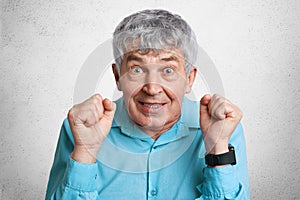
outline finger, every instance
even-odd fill
[[[102,101],[103,106],[105,111],[112,111],[113,109],[113,102],[106,98]]]
[[[237,118],[242,115],[239,109],[227,99],[219,95],[215,95],[212,97],[211,104],[212,105],[209,105],[210,112],[212,116],[213,117],[217,119],[224,119],[229,117],[232,118]]]
[[[212,117],[219,120],[220,119],[225,119],[226,115],[225,117],[224,113],[222,113],[222,109],[225,105],[226,103],[226,99],[218,95],[213,95],[212,99],[209,105],[208,104],[209,112],[210,113]]]
[[[88,127],[92,126],[100,120],[98,119],[101,119],[103,115],[103,111],[102,98],[100,94],[96,94],[92,96],[89,99],[81,105],[78,113],[83,116],[85,117],[85,119],[84,124]]]
[[[216,104],[216,107],[214,109],[214,117],[221,120],[225,119],[230,112],[231,114],[234,110],[231,104],[226,102],[221,102],[220,104]]]
[[[69,113],[68,117],[69,121],[70,122],[74,125],[78,126],[83,125],[88,127],[94,124],[97,120],[95,116],[95,113],[90,110],[91,109],[85,110],[80,109],[72,108]]]
[[[225,110],[226,117],[229,118],[239,121],[240,121],[242,117],[242,113],[238,107],[237,108],[234,104],[230,105],[232,106],[232,110]]]
[[[113,102],[106,98],[107,99],[104,99],[102,103],[103,103],[104,111],[104,115],[110,119],[112,120],[113,119],[116,108],[116,104]]]
[[[209,123],[210,119],[210,116],[208,106],[211,100],[211,96],[208,94],[207,94],[203,96],[200,101],[200,124],[204,125]]]
[[[218,104],[219,104],[223,102],[224,102],[225,98],[221,98],[223,97],[217,94],[214,94],[211,99],[210,104],[208,106],[210,114],[212,114],[214,110],[214,108],[218,107],[217,103]]]
[[[91,108],[92,110],[94,109],[98,114],[97,120],[99,120],[103,115],[104,109],[102,103],[102,96],[99,94],[95,94],[94,96],[93,94],[91,101],[93,101],[89,104],[91,104]]]
[[[207,112],[208,108],[208,104],[210,103],[211,99],[211,95],[207,94],[203,96],[200,101],[200,111]]]
[[[91,98],[95,98],[99,100],[101,103],[103,99],[102,96],[98,93],[94,94]]]
[[[104,99],[102,103],[104,108],[104,111],[103,116],[98,122],[96,129],[99,134],[101,134],[102,138],[106,137],[109,132],[114,116],[114,115],[116,108],[116,104],[113,102],[107,99]]]

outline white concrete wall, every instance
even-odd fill
[[[205,50],[215,64],[222,79],[227,97],[240,106],[244,114],[243,121],[247,142],[250,182],[252,199],[300,199],[299,189],[300,185],[300,138],[299,134],[300,124],[299,108],[300,96],[299,80],[300,48],[300,0],[265,1],[253,0],[241,1],[235,0],[201,1],[164,0],[158,1],[101,1],[87,0],[74,1],[2,0],[1,20],[0,89],[0,161],[0,199],[43,199],[55,148],[61,124],[73,102],[73,92],[77,76],[85,60],[96,47],[111,37],[114,28],[122,18],[135,11],[147,8],[164,8],[180,14],[189,22],[196,32],[200,46]]]

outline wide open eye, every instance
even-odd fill
[[[131,71],[134,73],[138,74],[143,72],[143,69],[139,66],[135,66],[131,68]]]
[[[167,67],[163,69],[164,74],[172,74],[174,71],[175,70],[171,67]]]

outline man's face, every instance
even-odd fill
[[[119,76],[116,69],[114,69],[117,84],[119,90],[123,91],[124,100],[130,117],[143,131],[152,136],[159,135],[169,129],[180,117],[182,100],[185,94],[190,91],[196,74],[196,69],[193,69],[188,77],[187,75],[184,66],[185,61],[182,53],[178,50],[169,51],[165,50],[155,51],[150,50],[146,53],[139,51],[133,51],[124,55]]]

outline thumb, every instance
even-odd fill
[[[115,103],[107,99],[104,99],[102,102],[104,110],[102,118],[99,121],[97,125],[98,132],[103,136],[106,137],[109,132],[111,128],[112,123],[114,116],[114,112],[115,114],[116,107]]]
[[[104,110],[103,115],[104,113],[103,117],[104,117],[111,121],[113,120],[114,114],[116,110],[116,104],[108,99],[107,98],[103,100],[103,104]]]
[[[207,94],[203,96],[200,101],[200,112],[204,114],[208,113],[209,111],[209,110],[208,106],[211,100],[211,95]]]
[[[211,100],[211,95],[207,94],[203,96],[200,101],[200,123],[207,122],[209,120],[210,120],[209,108],[208,106]]]

